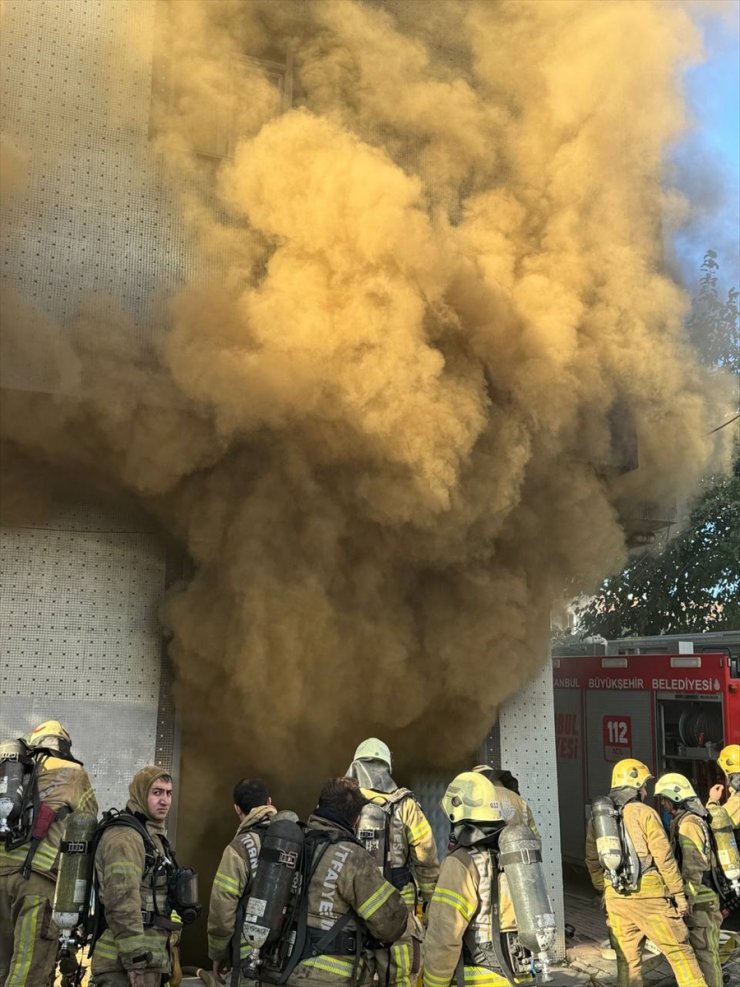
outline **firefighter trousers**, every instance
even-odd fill
[[[686,920],[689,933],[689,939],[708,987],[722,987],[723,982],[719,948],[720,929],[722,922],[722,915],[718,908],[695,906]]]
[[[58,937],[59,933],[52,921],[52,907],[55,885],[51,879],[32,872],[26,880],[19,871],[12,874],[0,876],[0,984],[6,987],[51,987],[57,955]]]
[[[706,987],[706,982],[689,941],[688,928],[676,909],[667,899],[662,897],[650,898],[612,895],[607,898],[606,905],[612,941],[617,953],[618,981],[619,987],[643,987],[642,964],[642,946],[645,939],[649,938],[665,957],[672,969],[678,987]]]

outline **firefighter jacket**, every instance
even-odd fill
[[[629,897],[639,898],[672,897],[684,893],[681,875],[667,836],[656,811],[638,800],[625,804],[622,811],[625,830],[633,845],[640,863],[640,877],[637,891],[629,892]],[[599,862],[593,825],[589,820],[586,837],[585,861],[593,885],[597,891],[605,892],[607,898],[619,894],[605,878],[604,872]]]
[[[391,869],[402,876],[405,871],[409,879],[397,881],[391,877],[392,883],[399,889],[406,904],[413,909],[416,902],[417,890],[421,899],[426,903],[430,902],[439,873],[439,862],[434,835],[423,811],[413,794],[409,792],[405,797],[401,797],[391,811],[389,833],[389,856]],[[363,795],[371,802],[382,806],[393,800],[397,792],[388,793],[362,788]]]
[[[462,954],[465,985],[472,987],[495,987],[506,984],[493,951],[494,936],[502,932],[510,932],[516,929],[515,917],[506,879],[487,849],[458,847],[443,861],[440,874],[427,915],[427,928],[424,944],[424,987],[448,987],[453,979]],[[493,927],[493,881],[498,881],[499,929],[497,934]]]
[[[153,846],[147,847],[141,834],[129,826],[115,826],[103,831],[96,854],[95,863],[100,899],[104,905],[107,928],[94,946],[92,961],[93,978],[100,974],[138,969],[167,974],[171,970],[170,939],[174,930],[180,927],[179,920],[168,902],[168,881],[174,870],[163,826],[150,820],[146,812],[146,798],[152,783],[163,771],[153,774],[153,769],[145,769],[137,774],[130,788],[132,797],[127,804],[127,810],[136,814],[147,830]]]
[[[679,862],[687,899],[692,906],[711,909],[719,909],[719,899],[712,885],[712,871],[716,869],[717,863],[712,846],[708,823],[696,813],[687,811],[675,816],[671,824],[670,839],[676,858]]]
[[[64,759],[45,755],[41,761],[38,776],[38,791],[40,803],[47,805],[55,811],[56,818],[49,827],[44,838],[37,844],[30,869],[40,875],[56,880],[58,868],[59,846],[64,833],[69,812],[77,812],[97,817],[98,807],[94,791],[87,773],[80,764]],[[26,843],[9,852],[0,845],[0,875],[8,875],[22,870],[28,854],[30,844]]]
[[[241,821],[234,837],[224,851],[212,885],[208,918],[208,944],[209,958],[213,961],[231,960],[230,944],[236,931],[237,912],[240,901],[248,895],[261,845],[262,830],[271,820],[277,810],[271,805],[257,806]],[[241,936],[240,955],[243,960],[248,954],[251,948]]]
[[[731,789],[730,794],[724,805],[724,807],[728,813],[732,821],[735,830],[740,829],[740,791],[736,791]],[[723,804],[715,800],[709,800],[706,806],[719,805]]]
[[[320,857],[308,886],[307,921],[309,943],[314,945],[350,911],[354,914],[346,923],[334,943],[315,956],[308,956],[298,964],[289,982],[296,983],[308,980],[344,984],[352,979],[356,964],[356,952],[352,942],[357,940],[357,934],[364,931],[381,944],[391,944],[401,937],[407,926],[408,910],[398,890],[383,878],[370,854],[359,844],[352,831],[318,814],[309,817],[306,837],[313,831],[328,835],[337,841],[325,845],[319,843],[316,852]],[[359,982],[373,973],[366,968],[355,977]]]
[[[740,829],[740,791],[732,791],[725,805],[725,807],[731,818],[735,829]]]

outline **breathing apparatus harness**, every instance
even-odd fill
[[[698,799],[690,798],[678,805],[679,812],[673,818],[670,835],[671,846],[680,872],[682,868],[683,852],[680,841],[680,821],[688,815],[693,815],[700,821],[704,842],[704,851],[710,862],[710,867],[702,874],[702,884],[718,895],[722,907],[735,910],[738,904],[738,898],[726,877],[721,864],[721,857],[716,836],[710,823],[710,813],[703,807]]]
[[[141,911],[143,928],[157,928],[167,932],[179,931],[182,925],[190,924],[198,918],[201,908],[198,898],[197,874],[190,868],[181,868],[169,843],[163,834],[159,834],[164,853],[158,849],[146,827],[146,818],[142,813],[112,809],[104,813],[93,840],[92,853],[94,860],[103,834],[113,828],[124,827],[134,830],[142,839],[144,845],[145,861],[142,879],[151,882],[153,909]],[[89,943],[90,956],[96,943],[108,926],[105,915],[105,908],[100,898],[97,870],[93,867],[91,884],[82,921],[85,938]],[[157,878],[166,873],[166,914],[159,911],[157,900]],[[180,917],[181,923],[173,922],[168,916],[175,910]]]
[[[643,802],[638,790],[628,786],[611,788],[608,796],[594,800],[592,814],[599,858],[615,891],[620,894],[627,895],[638,890],[643,873],[657,870],[655,865],[644,867],[626,827],[624,819],[624,807],[634,802]],[[603,846],[610,855],[618,851],[608,862],[604,855]]]
[[[238,901],[235,916],[235,925],[229,948],[231,960],[231,987],[238,987],[242,965],[241,954],[241,941],[246,911],[246,904],[251,892],[254,875],[251,875],[252,879],[247,881]],[[272,819],[268,816],[256,822],[244,830],[241,835],[258,831],[263,835],[268,828]]]
[[[408,847],[404,864],[398,867],[391,866],[391,842],[393,821],[402,804],[409,798],[415,799],[413,793],[405,788],[398,788],[386,796],[383,802],[372,799],[366,804],[361,813],[357,829],[357,838],[378,864],[385,879],[399,890],[414,882],[412,873],[409,866],[410,852]],[[373,826],[372,822],[379,823]]]
[[[350,908],[327,930],[309,928],[308,923],[308,908],[310,884],[324,855],[335,843],[346,842],[362,845],[352,832],[343,827],[342,831],[305,830],[302,850],[284,915],[284,922],[278,939],[261,956],[259,950],[253,951],[245,965],[232,968],[231,987],[237,987],[240,973],[258,981],[276,985],[284,985],[301,961],[323,955],[355,957],[350,985],[354,987],[363,952],[372,942],[361,918]],[[257,868],[270,867],[272,861],[265,859],[266,845],[263,841]],[[356,929],[347,930],[347,925],[354,920]]]
[[[502,975],[511,986],[515,987],[515,977],[530,973],[530,954],[519,944],[515,933],[501,933],[500,925],[499,879],[504,870],[501,864],[498,843],[504,824],[498,823],[493,826],[464,823],[453,828],[447,850],[451,853],[463,849],[475,861],[473,851],[478,850],[490,859],[491,874],[490,895],[491,942],[480,943],[475,941],[474,928],[484,903],[480,898],[477,907],[463,936],[462,948],[454,974],[454,979],[457,987],[465,987],[464,966],[469,965],[480,966]]]
[[[40,800],[38,780],[44,757],[51,757],[82,766],[82,762],[72,756],[69,750],[29,745],[23,738],[18,738],[14,744],[16,752],[4,752],[0,760],[0,770],[4,782],[3,793],[8,803],[6,819],[8,825],[1,837],[6,851],[11,851],[29,843],[29,848],[21,870],[22,877],[27,880],[30,876],[33,860],[41,842],[45,839],[52,824],[63,819],[73,811],[67,804],[56,810]]]

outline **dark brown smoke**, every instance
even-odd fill
[[[695,31],[682,6],[657,2],[450,2],[408,3],[188,0],[163,7],[173,89],[155,110],[157,147],[209,276],[186,285],[168,301],[165,324],[147,337],[97,298],[67,324],[47,333],[48,346],[24,333],[23,299],[7,326],[22,364],[42,358],[53,387],[4,393],[2,432],[24,456],[135,494],[179,540],[193,562],[193,578],[167,602],[165,613],[186,740],[187,824],[195,839],[239,775],[258,773],[281,783],[284,798],[307,798],[321,779],[344,769],[357,742],[372,731],[390,742],[402,769],[453,764],[481,741],[498,708],[545,660],[550,605],[593,586],[625,558],[625,525],[645,501],[688,495],[716,451],[707,431],[721,416],[721,386],[700,372],[684,342],[685,297],[661,272],[662,156],[683,125],[678,69],[698,52]],[[615,420],[638,437],[639,470],[623,473]],[[265,61],[292,66],[292,109],[264,66]],[[221,163],[202,153],[218,144],[220,119],[231,120],[231,142]],[[132,33],[119,43],[123,60],[142,42]]]

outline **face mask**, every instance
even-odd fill
[[[670,830],[672,819],[672,815],[670,810],[665,808],[661,808],[660,814],[663,825],[667,832]]]

